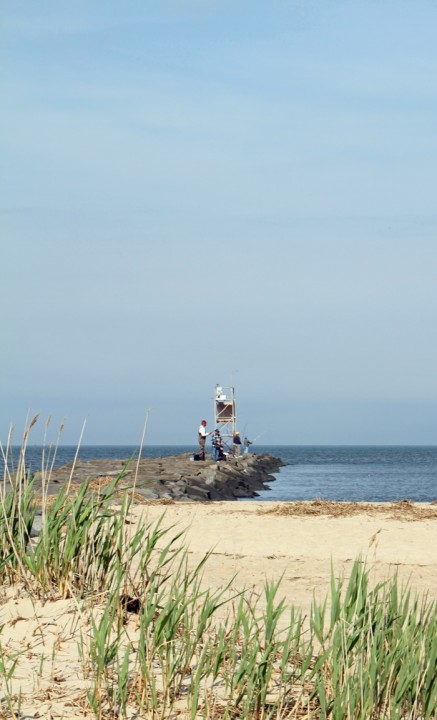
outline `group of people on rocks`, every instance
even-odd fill
[[[198,432],[199,442],[199,452],[196,459],[205,460],[205,450],[206,438],[210,435],[212,435],[211,441],[212,447],[212,459],[218,462],[226,459],[229,454],[231,454],[236,457],[241,456],[243,446],[245,454],[249,452],[249,448],[252,443],[246,436],[241,441],[240,433],[236,431],[232,439],[232,448],[230,452],[225,452],[224,445],[219,429],[210,432],[206,431],[207,421],[202,419]]]

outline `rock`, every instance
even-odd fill
[[[158,499],[159,496],[157,492],[151,489],[140,489],[136,488],[136,491],[135,489],[136,494],[141,495],[145,500]]]
[[[101,459],[77,462],[73,472],[72,482],[76,486],[90,479],[92,488],[94,480],[99,487],[106,477],[109,485],[118,474],[122,476],[118,487],[128,493],[134,484],[136,496],[143,497],[144,501],[168,498],[199,501],[212,500],[234,500],[239,498],[256,497],[259,490],[269,489],[267,484],[275,480],[271,473],[277,471],[283,463],[280,459],[269,455],[246,454],[239,458],[230,458],[219,463],[208,460],[192,463],[190,454],[159,458],[142,458],[139,463],[121,460]],[[71,464],[53,470],[49,490],[50,494],[56,494],[61,486],[68,482],[72,469]],[[41,473],[35,483],[36,488],[41,487]]]
[[[34,519],[32,527],[30,533],[30,537],[33,538],[38,537],[41,531],[42,527],[42,516],[37,514]]]

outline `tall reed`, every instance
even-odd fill
[[[30,539],[31,530],[34,522],[36,511],[35,495],[33,489],[33,482],[26,464],[26,450],[30,431],[39,416],[35,416],[24,433],[17,465],[15,468],[12,451],[12,427],[9,431],[6,449],[0,442],[0,450],[4,468],[3,477],[0,487],[0,579],[4,578],[9,582],[13,582],[17,577],[25,575],[22,559],[25,555]]]
[[[122,473],[102,492],[95,492],[88,481],[73,495],[69,483],[51,502],[43,501],[41,530],[35,538],[31,533],[37,505],[47,494],[45,484],[39,498],[26,468],[24,451],[12,472],[8,449],[2,453],[7,466],[0,496],[0,580],[3,584],[24,583],[30,594],[44,601],[72,596],[84,619],[79,648],[83,671],[89,685],[83,701],[98,720],[134,717],[161,720],[172,717],[255,720],[296,718],[344,720],[427,719],[437,717],[437,606],[415,596],[394,577],[372,587],[369,570],[359,558],[354,564],[348,582],[331,572],[330,602],[313,602],[308,622],[281,598],[281,582],[266,582],[261,598],[245,592],[231,594],[231,584],[216,591],[204,587],[203,574],[208,553],[193,567],[183,543],[183,531],[165,524],[164,514],[153,526],[141,520],[131,525],[132,496],[127,492],[120,503],[117,492]],[[19,708],[11,689],[20,657],[9,657],[0,646],[0,671],[8,714],[19,718]]]
[[[321,643],[320,657],[322,661],[315,676],[315,695],[320,703],[322,717],[333,717],[341,720],[351,718],[431,718],[437,716],[437,614],[435,604],[429,604],[417,597],[412,598],[410,590],[399,585],[396,577],[371,589],[369,582],[369,571],[359,559],[354,564],[350,578],[345,589],[343,579],[331,581],[331,617],[326,623],[325,607],[314,605],[311,619],[312,629]]]

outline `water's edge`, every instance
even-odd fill
[[[428,502],[437,500],[437,446],[291,446],[276,445],[257,446],[252,449],[255,454],[269,454],[280,458],[284,464],[280,471],[274,474],[276,478],[268,490],[259,492],[258,500],[307,500],[317,498],[336,500],[388,502],[405,499],[419,502]],[[44,454],[40,446],[29,446],[26,454],[28,467],[34,472],[41,469],[43,457],[45,467],[58,467],[72,462],[76,452],[76,446],[59,446],[55,455],[45,447]],[[138,448],[134,446],[100,446],[81,446],[78,456],[83,461],[94,459],[126,459],[138,457]],[[194,446],[146,446],[140,452],[143,458],[166,457],[196,451]],[[20,448],[13,448],[13,457],[8,460],[9,465],[17,463]],[[3,475],[3,468],[0,462],[0,469]]]

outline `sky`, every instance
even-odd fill
[[[212,429],[214,385],[235,386],[240,429],[263,444],[437,444],[437,44],[437,4],[432,0],[255,0],[101,1],[3,0],[0,6],[0,225],[2,322],[0,368],[0,440],[5,445],[11,426],[13,441],[19,444],[27,419],[39,414],[30,442],[53,442],[62,423],[61,444],[76,444],[83,430],[83,444],[139,444],[147,420],[146,444],[196,444],[199,421],[205,418]]]

